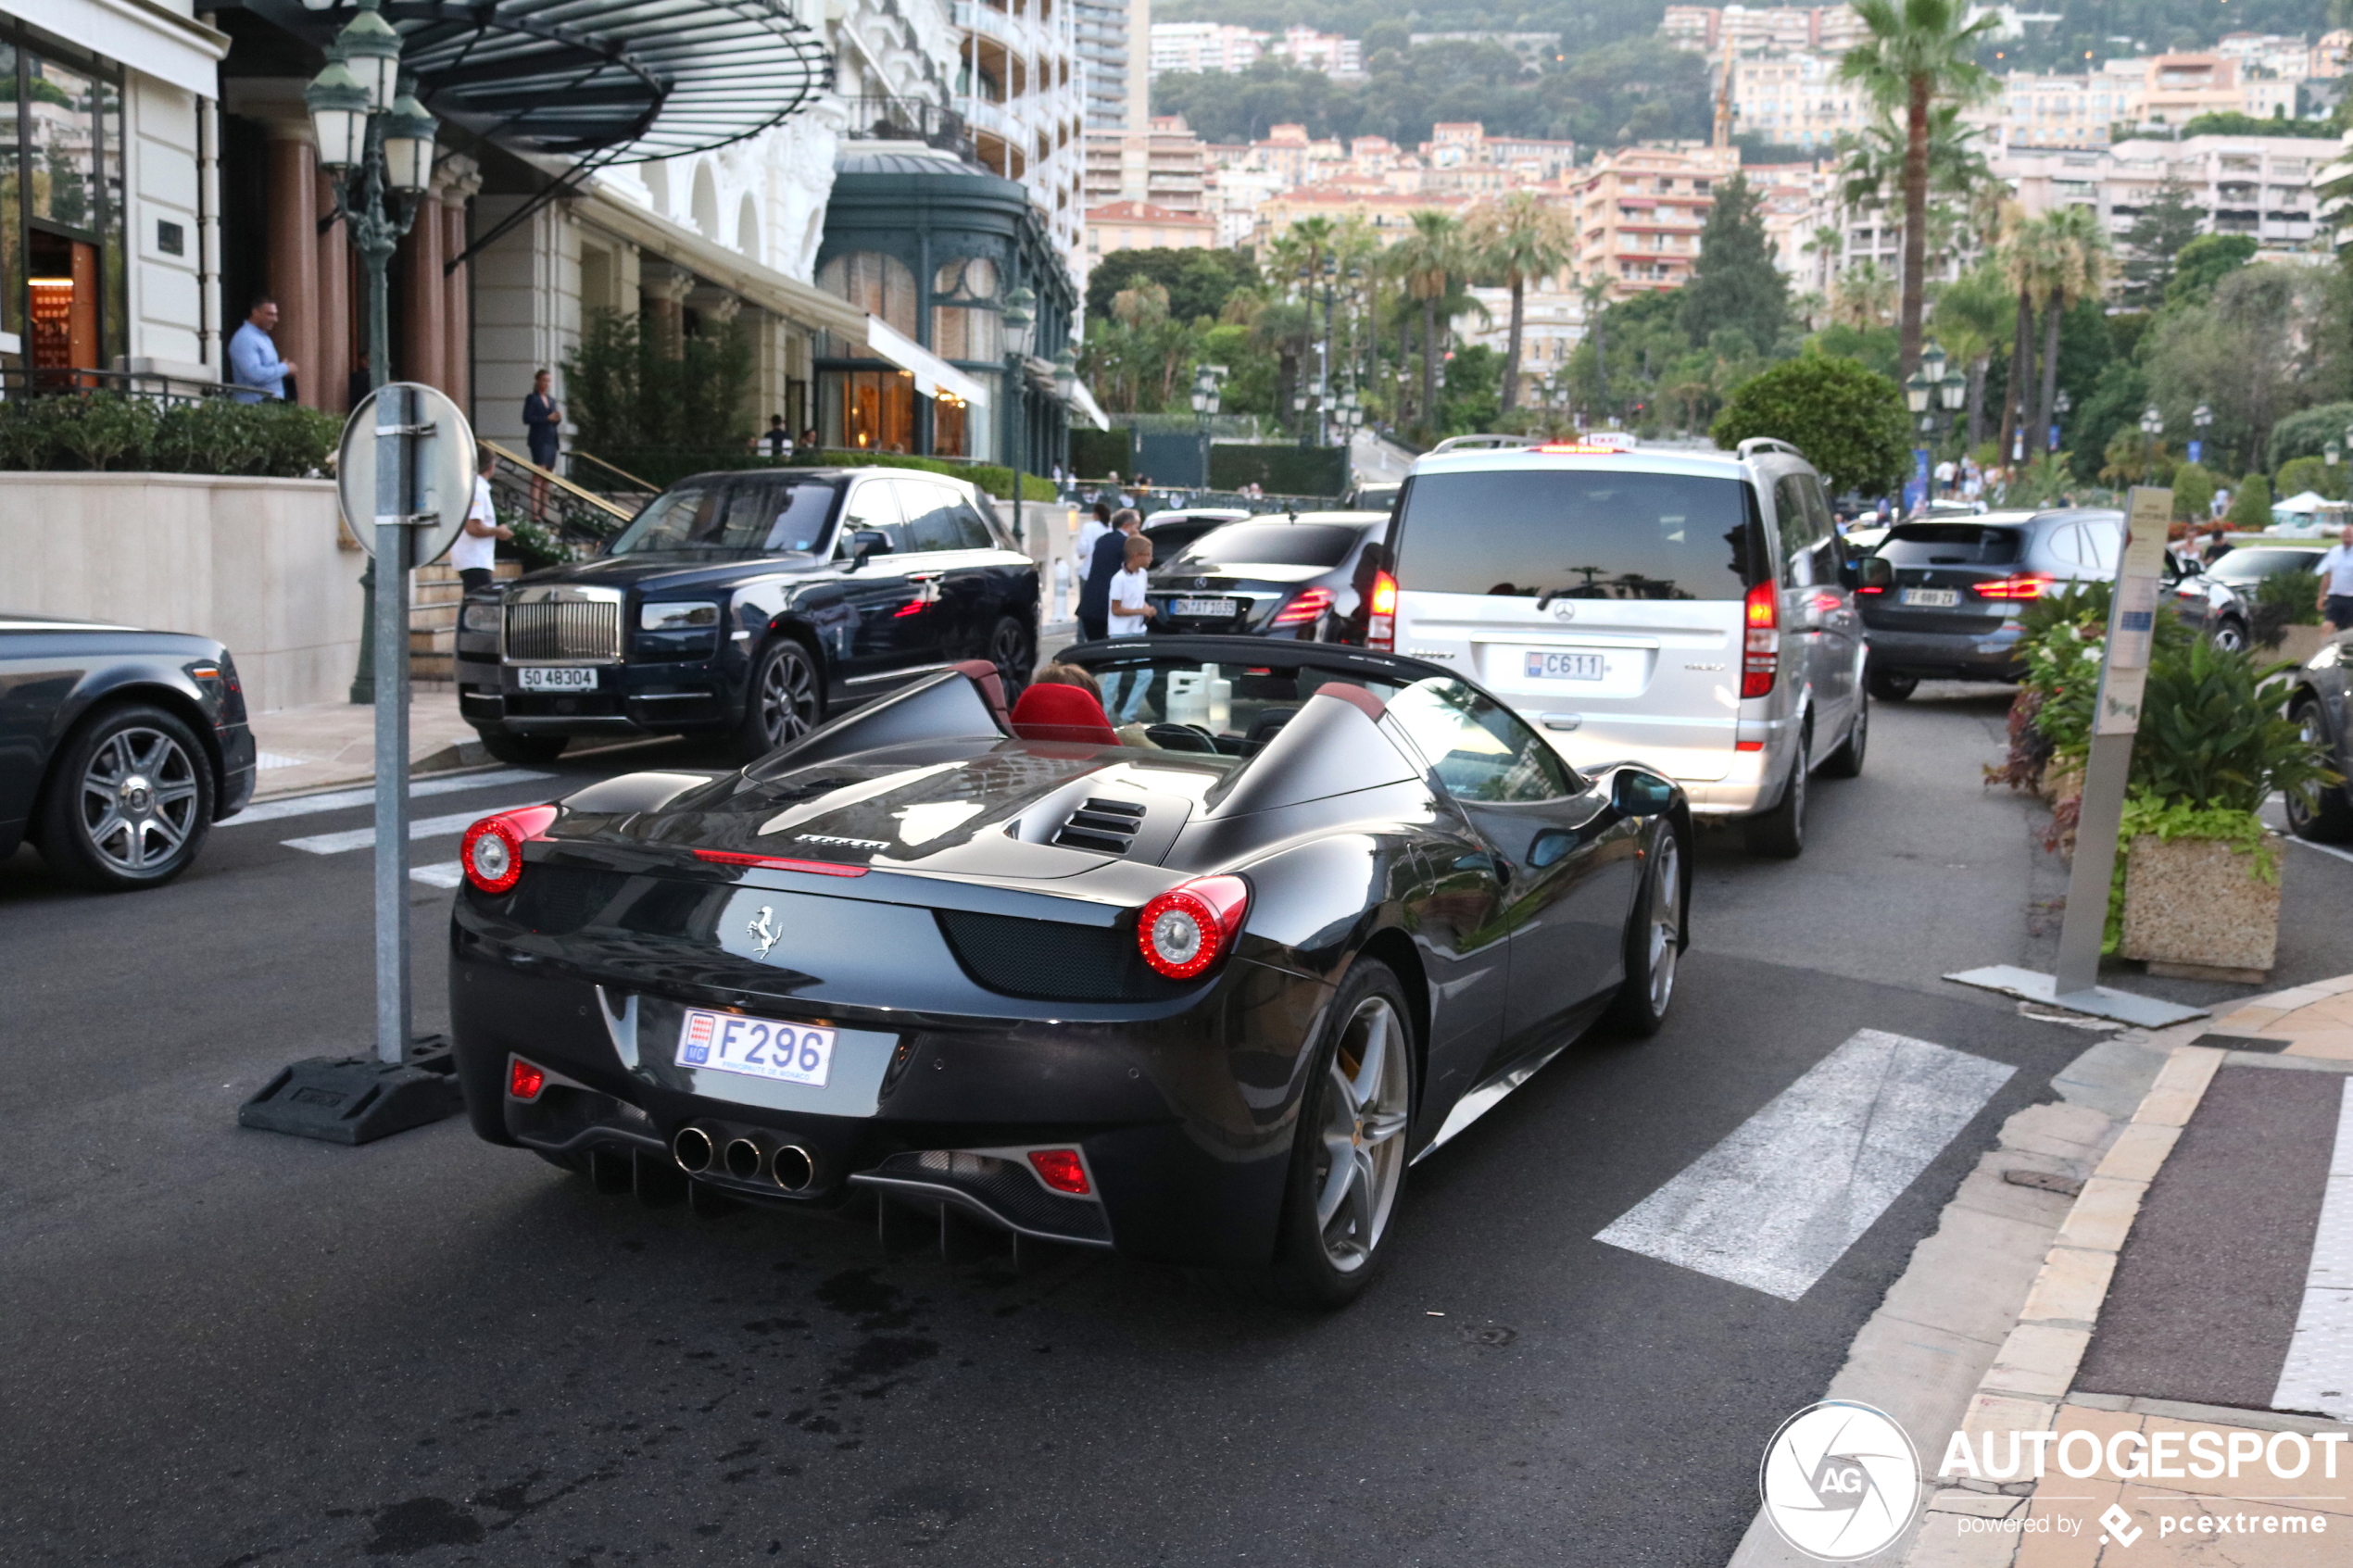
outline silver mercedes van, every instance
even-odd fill
[[[1725,454],[1563,444],[1429,454],[1414,464],[1386,544],[1391,583],[1377,585],[1369,643],[1461,670],[1520,709],[1574,767],[1638,759],[1681,783],[1696,813],[1739,820],[1751,852],[1790,859],[1803,851],[1809,776],[1852,777],[1862,770],[1869,723],[1864,638],[1820,478],[1793,446],[1755,438]]]

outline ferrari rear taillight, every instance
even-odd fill
[[[1747,698],[1766,696],[1772,691],[1778,670],[1779,644],[1778,616],[1779,605],[1777,585],[1769,581],[1752,587],[1744,597],[1744,644],[1741,697]]]
[[[1251,889],[1239,876],[1214,876],[1188,881],[1155,897],[1144,906],[1139,917],[1138,944],[1144,960],[1159,973],[1171,979],[1189,980],[1206,972],[1233,945],[1247,911]]]
[[[1311,624],[1320,619],[1332,606],[1334,596],[1330,588],[1312,587],[1303,591],[1276,614],[1270,624],[1277,626]]]
[[[1399,583],[1390,572],[1383,571],[1376,576],[1369,596],[1366,646],[1382,650],[1394,650],[1394,623],[1399,594]]]
[[[468,880],[479,892],[500,895],[511,889],[520,879],[522,866],[522,845],[526,840],[541,836],[560,813],[553,804],[518,809],[484,819],[468,828],[461,842],[460,863]]]
[[[548,1076],[545,1070],[519,1057],[511,1057],[508,1091],[510,1098],[525,1102],[536,1100],[546,1085]]]
[[[2008,601],[2037,599],[2048,592],[2055,580],[2048,573],[2020,573],[2005,578],[1980,582],[1974,585],[1974,590],[1982,598]]]
[[[1029,1150],[1027,1159],[1044,1184],[1055,1191],[1078,1196],[1090,1196],[1091,1189],[1085,1165],[1076,1150],[1069,1148]]]

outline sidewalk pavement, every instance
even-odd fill
[[[249,721],[259,754],[257,801],[372,780],[374,773],[373,706],[346,702],[311,705],[255,715]],[[410,771],[413,776],[480,765],[491,760],[472,726],[460,719],[454,686],[412,689],[409,731]]]
[[[2146,1568],[2348,1563],[2353,1554],[2353,974],[2254,999],[2209,1025],[2187,1025],[2148,1039],[2167,1059],[2129,1120],[2106,1139],[1957,1426],[1912,1427],[1933,1493],[1906,1562],[1913,1568]]]

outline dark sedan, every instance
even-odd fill
[[[1504,706],[1451,671],[1404,658],[1256,639],[1145,637],[1081,645],[1063,657],[1098,677],[1124,729],[1080,686],[1035,685],[1007,713],[985,664],[941,673],[739,771],[630,774],[470,829],[450,935],[451,1035],[475,1131],[641,1195],[824,1208],[873,1198],[904,1227],[911,1213],[1028,1236],[1236,1273],[1285,1298],[1333,1306],[1359,1291],[1381,1258],[1408,1163],[1459,1133],[1606,1012],[1634,1035],[1655,1031],[1670,1003],[1688,909],[1691,821],[1678,787],[1633,763],[1577,773]]]
[[[255,786],[256,751],[233,661],[223,644],[200,636],[31,616],[0,614],[0,859],[30,839],[56,876],[99,891],[152,887],[179,875],[195,858],[212,823],[245,808]]]
[[[2353,840],[2353,632],[2334,634],[2304,666],[2293,672],[2287,709],[2289,717],[2297,721],[2305,739],[2324,748],[2328,766],[2341,777],[2336,784],[2313,785],[2309,796],[2295,791],[2285,792],[2284,807],[2291,832],[2312,842],[2336,844]]]
[[[1383,544],[1390,520],[1386,512],[1337,511],[1267,515],[1228,524],[1202,536],[1172,559],[1156,556],[1147,596],[1157,611],[1154,631],[1214,634],[1245,634],[1306,641],[1364,642],[1366,602],[1384,562]]]
[[[1226,524],[1252,516],[1246,509],[1218,508],[1180,508],[1156,511],[1144,518],[1142,534],[1154,545],[1154,560],[1169,561],[1203,535]]]

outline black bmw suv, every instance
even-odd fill
[[[969,484],[933,472],[878,469],[767,470],[693,475],[657,495],[600,558],[532,573],[467,597],[456,646],[459,709],[495,757],[516,763],[549,760],[572,736],[699,733],[725,736],[745,759],[762,755],[824,720],[959,659],[988,659],[1006,679],[1008,697],[1032,672],[1039,607],[1038,566],[1000,528],[991,507]]]

